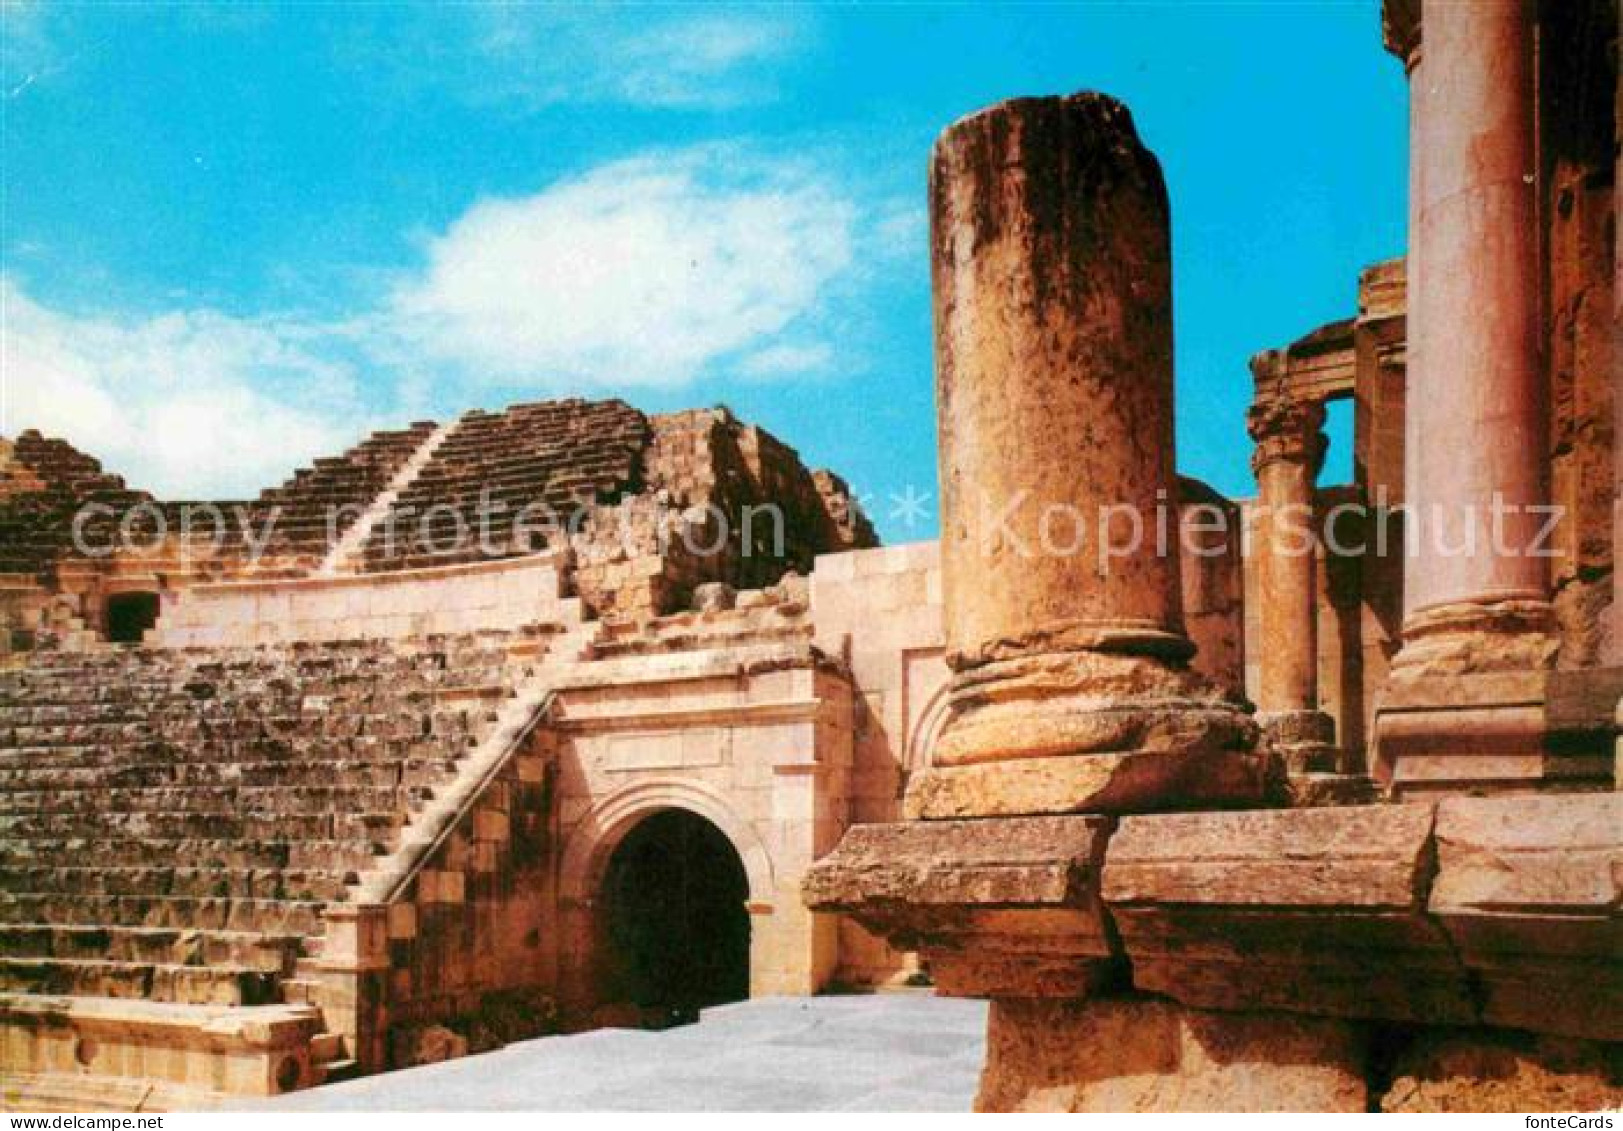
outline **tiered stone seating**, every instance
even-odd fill
[[[128,488],[123,478],[104,472],[100,463],[62,440],[47,438],[31,429],[20,434],[14,442],[0,487],[0,574],[48,575],[58,560],[75,555],[72,522],[79,508],[94,501],[112,508],[83,527],[89,545],[109,544],[124,510],[152,499],[147,493]]]
[[[514,406],[501,413],[469,412],[373,530],[364,551],[364,566],[371,572],[515,556],[532,551],[516,533],[514,520],[524,507],[547,507],[529,514],[531,529],[549,517],[566,524],[584,506],[638,488],[642,452],[648,441],[648,422],[642,414],[619,400],[596,402],[574,399]],[[481,501],[491,506],[481,547]],[[457,545],[459,530],[467,536]]]
[[[318,953],[324,903],[343,899],[360,872],[396,845],[400,832],[484,734],[537,643],[532,635],[486,634],[398,642],[357,642],[217,652],[109,649],[87,653],[41,653],[25,668],[0,671],[0,991],[140,998],[191,1005],[248,1005],[279,1001],[300,957]]]
[[[309,569],[319,565],[336,541],[361,515],[366,507],[385,489],[398,471],[437,429],[435,422],[417,422],[402,430],[380,431],[341,455],[317,459],[311,466],[299,470],[284,485],[263,491],[255,508],[262,514],[275,507],[276,520],[266,552],[269,557],[285,559],[281,564]],[[329,514],[334,518],[329,532]]]

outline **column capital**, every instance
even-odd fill
[[[1253,471],[1259,472],[1270,463],[1280,461],[1310,464],[1316,474],[1323,461],[1328,442],[1322,431],[1326,414],[1323,402],[1294,398],[1279,390],[1259,397],[1248,410],[1246,418],[1247,431],[1256,445],[1252,459]]]

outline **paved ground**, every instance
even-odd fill
[[[707,1010],[698,1024],[660,1032],[603,1030],[518,1043],[484,1055],[312,1089],[275,1101],[274,1110],[427,1110],[914,1111],[969,1111],[983,1052],[985,1004],[910,994],[865,996],[761,999]]]

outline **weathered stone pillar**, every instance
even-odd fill
[[[1237,707],[1186,669],[1192,647],[1182,627],[1173,439],[1171,304],[1167,198],[1158,163],[1139,141],[1126,108],[1102,95],[1008,101],[961,120],[942,134],[933,153],[930,186],[943,522],[942,548],[951,714],[933,754],[933,769],[915,779],[907,800],[908,815],[925,818],[1146,809],[1230,800],[1256,793],[1252,723]]]
[[[1397,792],[1524,784],[1549,777],[1544,748],[1545,673],[1554,651],[1546,558],[1539,556],[1547,515],[1546,386],[1541,365],[1534,32],[1535,5],[1528,0],[1475,0],[1471,3],[1426,3],[1422,23],[1408,5],[1388,3],[1388,43],[1404,57],[1411,76],[1411,169],[1406,502],[1409,506],[1403,640],[1378,712],[1376,773]]]
[[[1259,485],[1252,549],[1256,561],[1260,632],[1258,706],[1265,737],[1283,756],[1290,772],[1332,772],[1337,769],[1333,720],[1319,709],[1318,672],[1318,542],[1314,521],[1314,484],[1325,453],[1324,405],[1274,392],[1257,400],[1247,414],[1248,432],[1256,445],[1251,462]],[[1252,360],[1260,384],[1278,361],[1277,351],[1267,351]]]

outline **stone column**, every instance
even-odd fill
[[[1254,728],[1246,714],[1186,668],[1193,649],[1182,627],[1173,446],[1171,305],[1167,199],[1159,165],[1139,141],[1127,109],[1107,96],[1089,95],[1006,101],[946,129],[934,148],[930,178],[940,460],[943,501],[942,555],[951,712],[926,772],[910,788],[906,811],[915,818],[1118,811],[1227,801],[1255,795]]]
[[[1407,5],[1388,3],[1388,39],[1410,68],[1411,168],[1406,502],[1410,527],[1405,568],[1403,647],[1396,658],[1377,720],[1377,775],[1397,792],[1520,784],[1545,778],[1544,674],[1554,651],[1546,559],[1535,554],[1547,518],[1547,388],[1542,367],[1535,79],[1535,5],[1529,0],[1474,0],[1470,3],[1433,3],[1425,3],[1422,22]]]
[[[1260,629],[1258,706],[1265,737],[1284,757],[1286,770],[1295,773],[1336,771],[1333,720],[1318,708],[1318,557],[1314,510],[1314,486],[1327,444],[1322,432],[1326,412],[1321,402],[1297,400],[1279,392],[1260,397],[1247,414],[1247,429],[1256,446],[1251,463],[1259,485],[1253,545],[1257,571]],[[1252,360],[1260,385],[1278,362],[1277,351],[1267,351]]]

